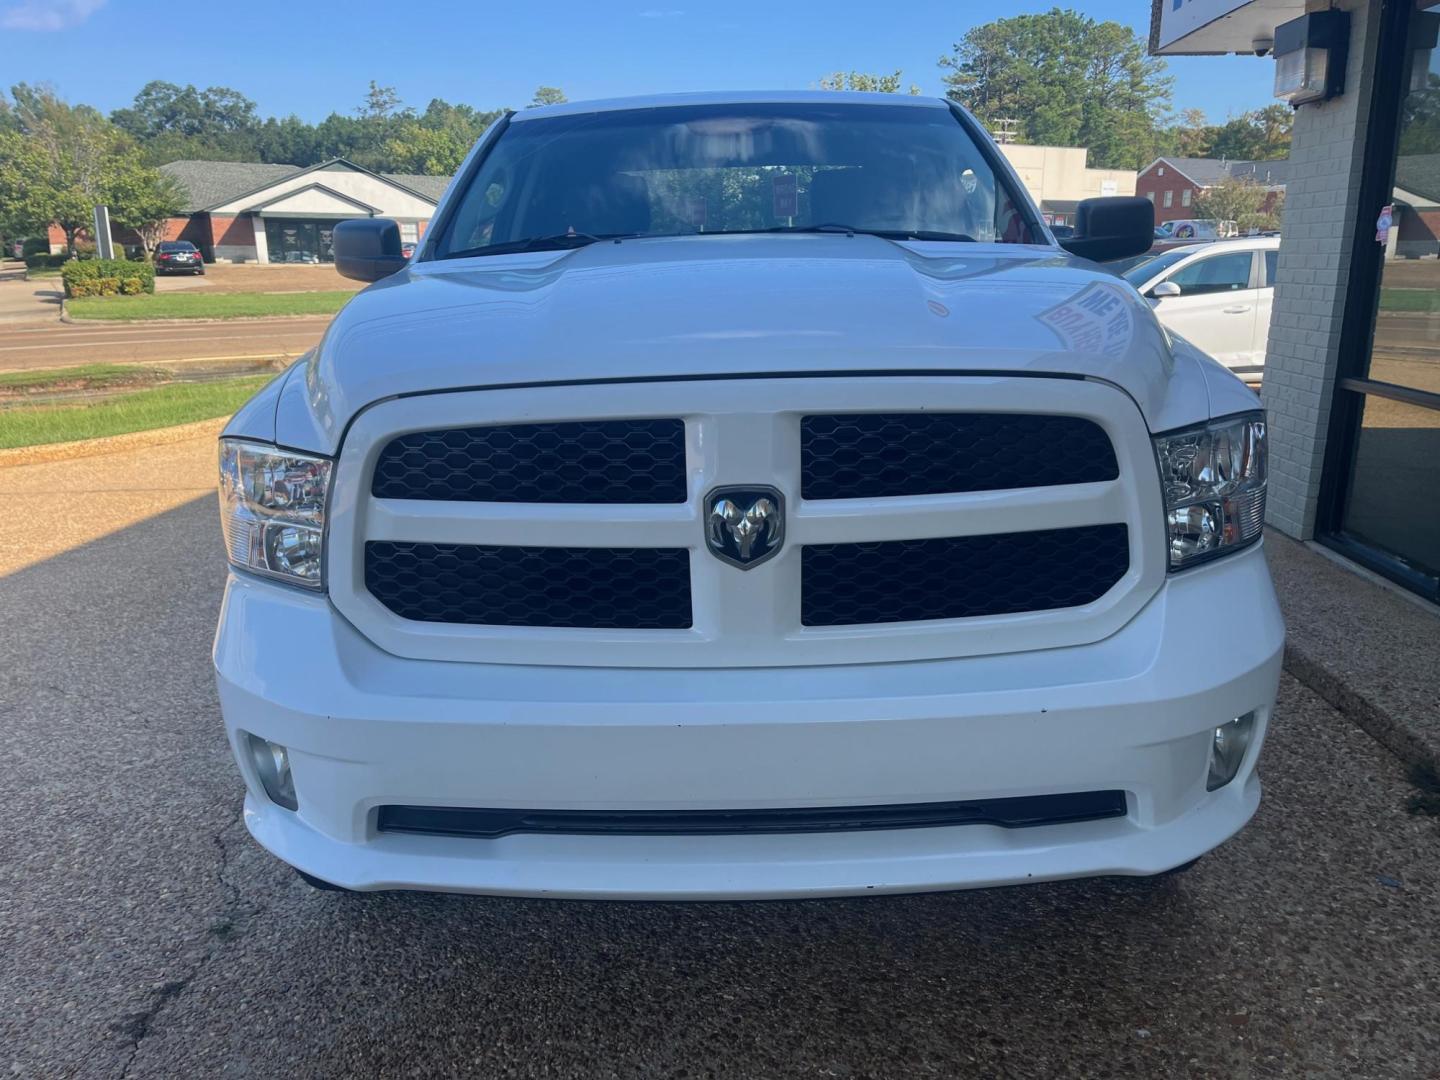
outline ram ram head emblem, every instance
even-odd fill
[[[779,552],[784,539],[784,501],[779,491],[769,487],[723,487],[712,490],[705,499],[706,535],[709,548],[721,560],[742,569],[749,569],[762,563]]]

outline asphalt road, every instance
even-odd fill
[[[957,1077],[1436,1077],[1440,1064],[1440,820],[1408,815],[1401,768],[1371,740],[1287,677],[1277,724],[1262,765],[1268,794],[1256,822],[1187,875],[1162,882],[1106,880],[945,895],[795,903],[655,905],[527,901],[406,894],[351,896],[314,892],[250,842],[239,820],[240,787],[222,737],[206,654],[223,575],[211,495],[157,508],[209,470],[208,439],[150,469],[145,454],[0,470],[0,968],[0,1071],[19,1077]],[[36,560],[50,514],[85,515],[101,491],[110,532]],[[9,566],[2,560],[29,535],[28,555]],[[124,514],[124,491],[135,492],[133,521]]]
[[[236,358],[240,357],[269,358],[300,355],[319,341],[332,316],[315,316],[184,323],[117,323],[63,324],[58,322],[0,324],[0,371],[41,369],[95,363],[150,362],[164,360]]]

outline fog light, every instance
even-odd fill
[[[298,805],[286,748],[254,735],[246,733],[246,739],[252,763],[267,795],[273,803],[290,810],[296,810]]]
[[[1209,762],[1207,790],[1213,791],[1231,782],[1236,775],[1245,757],[1253,735],[1255,712],[1250,712],[1214,729]]]

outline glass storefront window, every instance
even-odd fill
[[[1344,531],[1360,541],[1395,554],[1410,569],[1429,578],[1440,574],[1440,461],[1440,412],[1373,395],[1365,396],[1344,518]]]
[[[265,225],[269,261],[273,263],[333,263],[332,235],[336,221],[330,220],[267,219]]]
[[[1393,220],[1385,246],[1377,316],[1367,375],[1372,379],[1440,394],[1440,49],[1435,48],[1440,27],[1440,4],[1430,4],[1412,13],[1407,45],[1410,76],[1400,108],[1398,148],[1394,169]]]
[[[1382,205],[1392,210],[1388,231],[1379,222],[1354,254],[1352,287],[1360,291],[1347,316],[1364,322],[1347,325],[1335,398],[1337,447],[1326,480],[1321,539],[1431,599],[1440,599],[1440,358],[1440,47],[1440,0],[1421,0],[1387,8],[1383,18],[1404,21],[1390,24],[1385,37],[1389,70],[1402,73],[1376,97],[1375,126],[1386,134],[1371,136],[1362,185],[1368,211],[1383,220]]]

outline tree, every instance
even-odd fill
[[[381,86],[375,80],[371,80],[365,100],[357,110],[361,118],[367,120],[382,120],[403,111],[403,104],[395,88],[390,86]]]
[[[147,259],[151,258],[156,244],[163,239],[168,219],[181,215],[186,203],[186,192],[172,176],[145,164],[139,151],[132,149],[119,156],[113,166],[108,195],[112,221],[121,227],[132,229],[139,236]]]
[[[48,226],[53,198],[45,173],[45,164],[37,146],[16,130],[0,130],[0,230],[9,235],[19,235],[43,231]]]
[[[74,255],[76,233],[91,226],[94,206],[107,201],[116,154],[123,136],[95,110],[87,106],[70,107],[49,88],[20,84],[12,88],[14,128],[6,137],[0,162],[0,205],[11,222],[40,232],[53,222],[64,230],[69,252]]]
[[[1210,124],[1203,110],[1196,108],[1183,110],[1177,124],[1172,127],[1170,141],[1174,156],[1194,158],[1210,156],[1211,149],[1219,128]]]
[[[446,176],[456,172],[475,140],[465,138],[453,129],[443,128],[429,128],[417,123],[411,123],[403,126],[397,135],[387,142],[386,147],[389,168],[399,172]]]
[[[278,119],[270,116],[255,132],[253,141],[257,159],[262,162],[300,165],[305,166],[315,164],[324,159],[319,154],[315,126],[305,122],[295,115]]]
[[[1047,13],[1002,19],[973,28],[939,63],[950,72],[945,77],[949,96],[965,105],[989,128],[1001,120],[1014,121],[1021,142],[1089,147],[1093,166],[1141,168],[1145,154],[1154,149],[1160,117],[1168,108],[1172,84],[1162,60],[1148,56],[1144,42],[1130,28],[1115,22],[1100,22],[1070,10],[1054,9]]]
[[[848,73],[838,72],[819,80],[819,86],[821,90],[902,93],[902,69],[896,69],[892,74],[882,75],[852,71]],[[916,96],[920,95],[920,88],[912,83],[908,89],[909,95]]]
[[[1440,76],[1433,72],[1428,72],[1425,87],[1412,90],[1405,98],[1402,109],[1400,144],[1400,157],[1440,154]]]
[[[131,107],[117,110],[111,114],[111,121],[140,141],[166,133],[205,138],[252,130],[258,123],[255,103],[236,90],[226,87],[209,87],[200,91],[193,85],[179,86],[159,79],[145,85],[136,95]]]
[[[180,86],[159,79],[146,84],[137,94],[131,106],[110,113],[111,122],[135,140],[150,163],[156,164],[183,158],[199,158],[229,160],[253,160],[256,152],[255,135],[260,126],[254,102],[232,88],[212,86],[201,90],[192,85]]]
[[[543,85],[537,87],[531,102],[526,108],[530,108],[567,103],[568,99],[563,91],[557,87]]]
[[[139,149],[125,133],[87,106],[70,107],[49,89],[19,86],[12,90],[14,129],[0,133],[0,210],[7,231],[44,231],[52,222],[64,230],[68,251],[73,256],[78,232],[92,228],[94,206],[108,204],[114,223],[137,231],[148,254],[160,237],[165,219],[182,212],[186,195],[172,178],[146,165]]]
[[[1273,105],[1232,119],[1217,129],[1206,156],[1217,157],[1229,160],[1270,160],[1288,157],[1293,123],[1293,111],[1285,105]]]
[[[1193,209],[1197,218],[1241,222],[1254,215],[1259,214],[1266,200],[1267,192],[1265,188],[1248,177],[1231,177],[1227,176],[1200,192],[1194,201]]]

